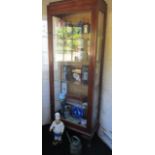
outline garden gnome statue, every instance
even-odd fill
[[[64,131],[65,126],[64,125],[64,124],[61,120],[60,115],[61,114],[57,112],[56,114],[55,112],[55,119],[52,123],[49,130],[51,131],[49,132],[53,131],[54,137],[53,145],[57,145],[57,144],[61,143],[62,139],[62,135]]]

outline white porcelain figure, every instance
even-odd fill
[[[55,113],[55,119],[52,123],[49,130],[50,132],[53,131],[54,137],[54,139],[53,144],[56,145],[62,141],[62,135],[64,131],[65,126],[64,125],[64,124],[61,120],[61,118],[60,113],[56,112],[58,113]]]

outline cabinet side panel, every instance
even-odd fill
[[[103,43],[104,35],[103,37],[104,23],[104,14],[100,11],[98,14],[98,20],[97,37],[97,44],[96,57],[95,72],[94,76],[95,76],[94,86],[93,89],[94,87],[93,93],[94,91],[93,95],[94,93],[93,100],[93,112],[92,116],[93,122],[93,127],[95,127],[98,120],[97,121],[98,117],[98,107],[100,102],[99,99],[100,91],[99,93],[99,88],[101,83],[100,76],[102,66],[101,65],[102,63],[101,62],[102,52],[104,52],[103,47]]]

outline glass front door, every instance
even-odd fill
[[[69,122],[76,124],[80,126],[87,127],[87,120],[88,98],[88,81],[89,73],[88,73],[90,53],[91,39],[91,12],[84,12],[82,13],[61,15],[57,16],[53,16],[52,20],[53,26],[53,53],[54,61],[53,59],[54,69],[54,88],[55,108],[55,112],[58,111],[61,113],[63,119]]]

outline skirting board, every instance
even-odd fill
[[[98,135],[107,145],[107,147],[108,145],[111,150],[112,148],[112,140],[105,132],[102,127],[99,127]]]

